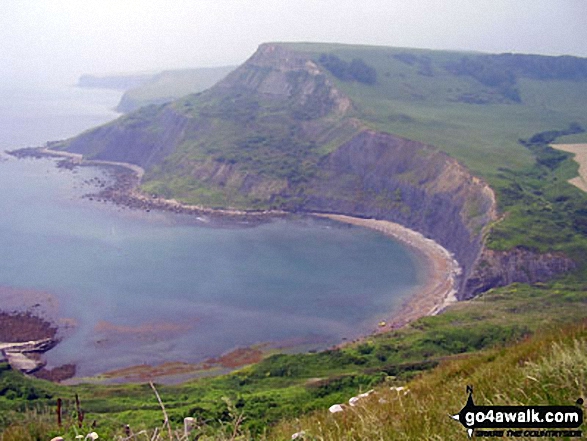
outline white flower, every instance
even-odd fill
[[[373,393],[376,392],[372,389],[364,393],[359,394],[358,396],[359,398],[363,398],[367,397]]]
[[[356,405],[360,398],[358,397],[351,397],[349,400],[349,405],[354,407]]]
[[[305,435],[305,431],[299,431],[301,432],[297,432],[293,434],[292,433],[291,439],[294,440],[304,436]]]
[[[391,387],[390,390],[395,391],[399,394],[399,393],[403,391],[403,394],[404,396],[410,392],[410,390],[402,386],[398,387]]]
[[[342,412],[344,410],[342,406],[340,404],[337,404],[330,406],[329,411],[332,413]]]
[[[99,437],[97,433],[95,432],[90,432],[85,438],[85,440],[89,439],[94,440],[98,439]]]
[[[51,441],[64,441],[64,438],[60,436],[59,436],[52,438]]]

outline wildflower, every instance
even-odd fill
[[[89,439],[94,441],[95,440],[99,438],[98,434],[96,432],[92,432],[87,435],[86,434],[85,440]]]
[[[336,405],[332,405],[329,409],[330,412],[333,413],[341,412],[344,410],[342,406],[339,404],[334,404]]]
[[[301,438],[305,435],[305,431],[299,431],[301,432],[297,432],[293,434],[292,433],[291,439],[294,440],[300,438]]]
[[[358,396],[356,397],[351,397],[349,400],[349,405],[353,407],[356,405],[360,398]]]
[[[359,394],[358,397],[359,398],[365,398],[369,396],[370,395],[375,392],[373,389],[370,390],[364,393]]]
[[[64,441],[64,438],[60,436],[59,436],[52,438],[51,441]]]
[[[406,395],[410,392],[410,390],[402,386],[398,387],[391,387],[390,390],[395,391],[399,394],[399,393],[403,391],[403,395],[405,396]]]

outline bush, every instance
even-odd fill
[[[370,85],[375,84],[377,79],[377,73],[375,69],[367,64],[361,59],[356,58],[349,63],[332,54],[322,54],[319,59],[319,62],[337,78],[344,81],[355,81]]]

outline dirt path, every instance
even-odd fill
[[[579,176],[578,176],[567,181],[587,193],[587,144],[551,144],[552,147],[559,150],[575,154],[574,159],[579,165]]]

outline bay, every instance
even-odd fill
[[[91,178],[110,179],[103,169],[83,166],[72,171],[57,168],[53,159],[17,159],[4,156],[0,166],[0,286],[48,293],[58,306],[58,315],[75,324],[58,346],[46,354],[49,367],[75,362],[78,376],[87,376],[127,366],[175,361],[199,362],[239,347],[263,343],[300,350],[324,348],[372,331],[419,282],[416,259],[401,245],[373,231],[308,218],[274,221],[259,225],[211,225],[192,217],[154,211],[147,213],[81,198],[92,189]],[[0,91],[0,124],[6,129],[0,136],[0,148],[7,149],[34,145],[69,136],[117,116],[112,109],[120,95],[110,91],[70,89],[55,91]]]

